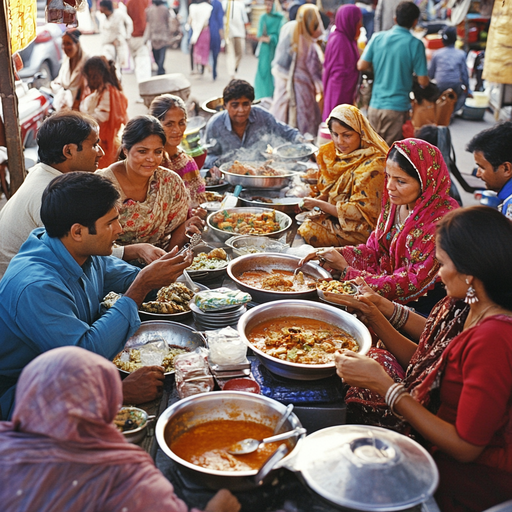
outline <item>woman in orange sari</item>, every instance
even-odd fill
[[[304,203],[305,209],[319,208],[322,212],[307,219],[300,227],[298,232],[308,244],[318,247],[354,245],[365,243],[375,227],[381,209],[385,164],[388,147],[384,140],[376,133],[366,119],[357,108],[351,105],[340,105],[333,109],[327,121],[331,133],[332,141],[320,147],[317,158],[320,173],[317,186],[320,194],[315,198],[305,198]]]
[[[105,154],[99,161],[99,168],[105,168],[117,161],[120,144],[118,136],[120,129],[128,120],[127,112],[128,100],[124,94],[116,73],[115,63],[102,56],[96,56],[87,60],[83,68],[83,73],[86,78],[91,93],[84,98],[80,105],[80,111],[93,117],[99,124],[100,145]]]

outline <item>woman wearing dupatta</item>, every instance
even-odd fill
[[[255,99],[259,99],[265,97],[272,97],[274,93],[274,80],[271,70],[271,65],[274,58],[276,48],[279,38],[279,34],[282,27],[286,21],[282,13],[278,12],[279,0],[265,0],[266,13],[261,16],[259,22],[257,35],[259,44],[258,66],[254,84],[255,94]]]
[[[318,247],[351,245],[365,243],[376,225],[381,206],[386,156],[389,148],[385,142],[373,129],[367,120],[356,107],[349,105],[340,105],[332,111],[327,123],[331,132],[332,141],[320,147],[317,157],[320,172],[317,186],[320,194],[317,198],[304,200],[304,208],[311,209],[317,206],[324,212],[309,218],[301,225],[298,232],[308,244]]]
[[[183,246],[187,241],[186,233],[201,233],[205,223],[197,216],[191,216],[188,220],[190,197],[182,179],[176,173],[161,166],[166,138],[164,130],[160,122],[154,116],[140,116],[130,120],[123,131],[122,150],[125,159],[115,163],[106,169],[95,171],[99,174],[111,180],[120,193],[119,218],[123,231],[116,242],[123,246],[138,243],[149,243],[169,252],[174,246]]]
[[[359,76],[357,68],[357,62],[359,58],[359,53],[357,42],[362,24],[362,14],[360,8],[354,5],[341,5],[338,10],[335,19],[335,29],[330,35],[326,45],[323,76],[324,98],[324,103],[322,121],[326,120],[331,112],[337,105],[346,104],[354,104]]]
[[[323,24],[317,7],[311,4],[305,4],[299,8],[296,20],[285,24],[281,31],[272,67],[272,73],[275,79],[275,88],[271,112],[275,118],[297,129],[303,134],[309,133],[313,135],[317,133],[322,116],[316,98],[317,93],[322,93],[323,89],[322,80],[322,66],[323,56],[319,47],[314,41],[323,34]]]
[[[120,144],[118,135],[122,126],[127,123],[128,119],[127,111],[128,101],[122,91],[122,87],[117,77],[115,63],[102,56],[98,56],[89,58],[84,65],[83,70],[89,88],[92,92],[80,102],[80,111],[93,117],[99,124],[100,145],[105,154],[99,161],[99,168],[106,167],[118,160],[119,148]]]
[[[187,111],[186,106],[181,98],[169,94],[165,94],[155,98],[150,105],[150,114],[157,118],[162,124],[166,135],[166,139],[165,150],[161,166],[177,173],[182,179],[189,193],[190,199],[189,205],[191,209],[197,207],[206,201],[205,195],[206,187],[205,181],[201,176],[195,160],[179,147],[187,127]]]
[[[341,271],[341,278],[349,280],[361,277],[382,296],[403,304],[422,298],[422,305],[415,305],[417,310],[428,312],[441,297],[422,297],[434,289],[439,280],[437,275],[439,264],[435,256],[435,228],[438,221],[448,212],[458,207],[457,202],[449,196],[450,179],[448,170],[439,150],[427,142],[417,139],[407,139],[394,143],[388,154],[381,212],[375,229],[370,236],[366,244],[326,249],[310,254],[303,261],[320,257],[323,262],[333,269]]]
[[[116,367],[105,358],[78,347],[70,346],[50,350],[37,357],[22,371],[16,390],[16,404],[11,422],[0,422],[0,497],[3,512],[43,512],[60,511],[75,512],[118,511],[143,512],[149,510],[159,510],[171,512],[188,512],[188,506],[177,497],[171,484],[155,466],[151,457],[140,447],[127,441],[115,425],[114,420],[123,400],[121,382]],[[207,506],[207,510],[237,512],[240,508],[238,500],[226,490],[221,490]]]
[[[353,420],[368,423],[377,418],[378,408],[388,416],[395,415],[401,421],[381,423],[417,435],[432,453],[440,473],[440,483],[435,498],[442,512],[479,512],[512,498],[512,269],[509,264],[509,256],[512,249],[512,223],[497,211],[487,207],[477,206],[449,212],[437,225],[436,254],[441,266],[439,273],[448,296],[439,303],[426,321],[412,312],[405,317],[404,329],[410,334],[415,331],[421,333],[419,345],[395,331],[379,310],[383,306],[367,293],[356,299],[346,300],[341,297],[338,303],[351,306],[376,333],[390,351],[386,359],[376,356],[368,357],[346,351],[336,357],[337,374],[351,387],[347,395],[350,410],[353,405],[363,405],[363,409]],[[394,366],[408,369],[403,381],[391,371]]]

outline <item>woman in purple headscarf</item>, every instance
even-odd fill
[[[362,12],[356,5],[343,5],[338,9],[335,19],[335,29],[331,34],[326,45],[323,77],[324,95],[324,103],[322,120],[325,121],[333,109],[340,104],[354,104],[355,97],[359,74],[356,67],[359,56],[357,42],[362,24]]]

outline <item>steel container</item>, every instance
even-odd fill
[[[226,181],[233,186],[240,185],[245,188],[266,189],[281,189],[287,186],[289,179],[295,175],[295,171],[291,170],[286,163],[278,162],[270,166],[281,173],[279,176],[264,176],[242,175],[229,172],[229,170],[233,164],[233,162],[221,164],[220,169],[223,173]],[[261,165],[265,162],[249,161],[246,162],[242,161],[239,163],[257,166]]]
[[[179,465],[184,474],[201,486],[213,489],[227,488],[233,491],[240,491],[254,488],[272,478],[272,473],[265,478],[263,482],[256,481],[257,471],[222,471],[209,469],[192,464],[177,456],[168,445],[165,434],[173,440],[191,428],[210,421],[219,420],[233,420],[254,421],[274,428],[286,410],[286,406],[272,399],[254,393],[234,391],[220,391],[195,395],[179,401],[164,411],[158,420],[155,433],[158,444],[165,454]],[[285,422],[282,431],[286,431],[302,426],[296,415],[292,413]],[[304,434],[298,438],[291,438],[289,442],[292,448],[289,455],[293,454]]]
[[[229,276],[235,283],[239,289],[250,294],[255,301],[260,303],[285,299],[298,299],[315,298],[317,295],[316,287],[309,290],[288,292],[265,290],[250,286],[239,280],[239,276],[247,271],[261,270],[270,271],[274,269],[279,270],[285,270],[293,272],[297,268],[301,258],[290,254],[268,253],[261,253],[242,256],[231,261],[227,270]],[[309,275],[318,280],[330,279],[332,274],[313,262],[309,262],[301,268],[304,273]]]
[[[315,380],[329,377],[335,373],[335,363],[319,364],[307,364],[290,362],[273,357],[255,347],[249,340],[247,336],[253,328],[262,322],[276,318],[293,317],[309,318],[322,321],[343,329],[355,338],[360,348],[358,353],[366,354],[371,347],[371,336],[365,325],[352,315],[338,308],[325,304],[302,300],[281,300],[274,302],[260,305],[250,310],[241,317],[238,323],[238,330],[241,336],[259,359],[264,366],[274,373],[283,377],[299,380]]]

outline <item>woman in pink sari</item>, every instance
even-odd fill
[[[44,353],[31,362],[21,374],[16,392],[16,403],[12,422],[0,422],[0,501],[4,512],[24,511],[29,512],[65,511],[70,512],[122,511],[139,512],[158,510],[174,512],[186,512],[189,507],[174,494],[172,485],[156,468],[151,457],[138,446],[129,443],[112,423],[122,403],[122,386],[117,369],[112,363],[100,356],[78,347],[62,347]],[[235,497],[225,490],[213,498],[205,510],[238,512],[240,507]]]
[[[424,141],[416,139],[408,139],[394,143],[388,154],[386,165],[386,178],[381,211],[376,227],[364,245],[321,249],[307,256],[303,262],[319,257],[326,266],[341,272],[341,279],[351,280],[361,276],[380,295],[404,305],[422,298],[420,303],[414,304],[415,309],[427,314],[435,303],[444,295],[439,285],[436,290],[427,297],[423,297],[439,283],[438,271],[439,265],[435,257],[435,231],[437,222],[449,211],[458,207],[457,202],[449,196],[450,180],[448,171],[441,154],[437,148]]]

